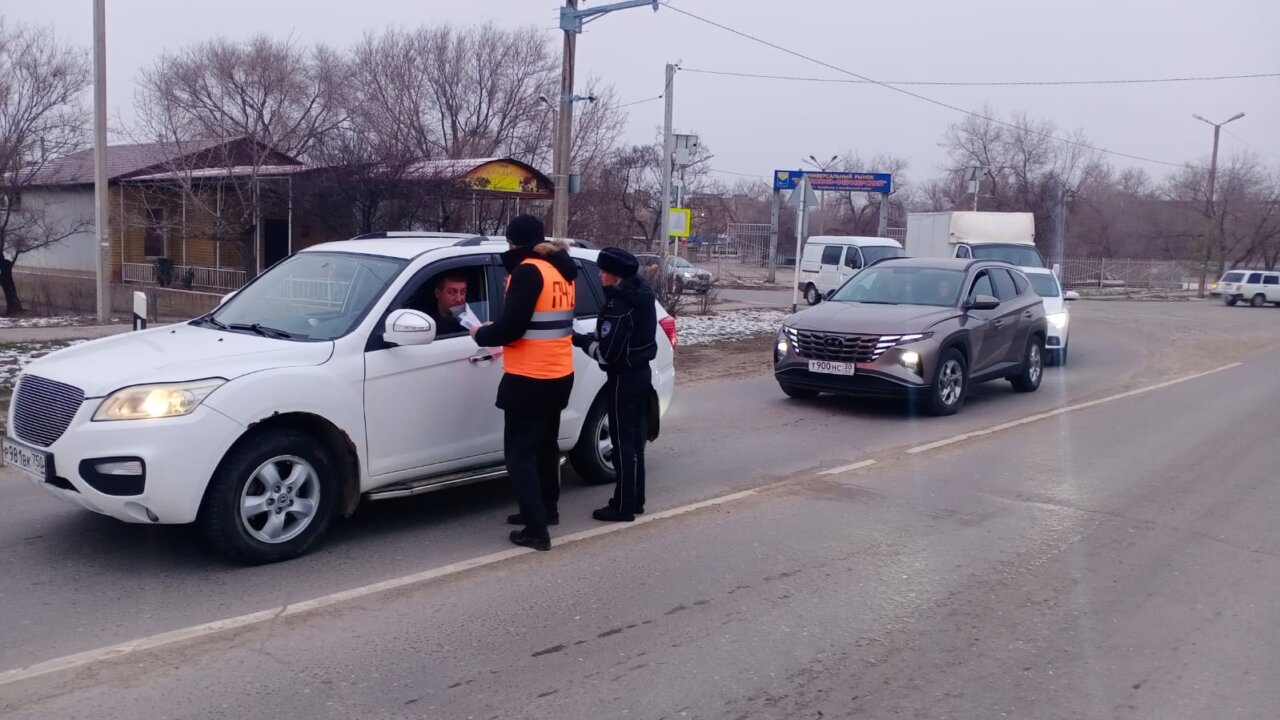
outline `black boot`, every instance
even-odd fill
[[[608,502],[607,508],[615,512],[618,510],[618,503],[614,499],[610,499]],[[642,505],[631,512],[633,515],[638,516],[643,515],[645,511]]]
[[[512,525],[526,525],[523,515],[520,513],[516,513],[508,516],[506,522]],[[547,525],[558,525],[560,521],[559,513],[549,513],[547,516]]]
[[[548,551],[551,547],[550,537],[538,537],[530,534],[527,529],[523,529],[510,532],[509,538],[514,544],[534,549],[540,551]]]
[[[593,518],[599,521],[608,522],[633,522],[635,519],[635,513],[621,511],[616,505],[610,504],[603,508],[598,509],[593,512]]]

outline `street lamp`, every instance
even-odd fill
[[[1207,193],[1206,216],[1212,218],[1215,194],[1216,174],[1220,132],[1222,127],[1245,116],[1245,112],[1240,112],[1230,118],[1220,123],[1214,123],[1198,114],[1193,114],[1194,118],[1211,125],[1214,129],[1212,154]]]
[[[824,162],[819,161],[816,156],[811,154],[808,158],[802,160],[803,163],[809,165],[822,172],[827,172],[834,167],[839,159],[839,155],[833,155],[828,161]],[[820,191],[819,197],[820,203],[818,216],[819,220],[819,236],[825,231],[825,191]]]

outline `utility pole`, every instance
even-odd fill
[[[650,5],[656,13],[660,4],[659,0],[626,0],[593,8],[579,9],[579,0],[566,0],[560,11],[560,28],[565,32],[562,61],[561,88],[553,162],[554,187],[552,217],[552,237],[564,238],[568,236],[569,198],[568,178],[571,164],[572,124],[572,104],[578,99],[574,95],[574,74],[577,36],[586,24],[614,11]]]
[[[1052,263],[1055,269],[1063,268],[1065,253],[1066,199],[1069,191],[1064,180],[1054,176],[1054,232],[1055,238]]]
[[[1205,210],[1206,226],[1206,244],[1211,243],[1216,235],[1215,209],[1216,181],[1217,163],[1220,133],[1222,127],[1245,116],[1243,111],[1220,123],[1214,123],[1197,114],[1193,114],[1194,118],[1214,127],[1211,161],[1209,172]],[[1208,268],[1206,258],[1206,264],[1202,271],[1201,280],[1199,284],[1199,296],[1204,297]]]
[[[890,195],[887,193],[878,193],[880,200],[878,208],[878,220],[877,237],[886,237],[887,233],[890,207],[889,201]]]
[[[776,283],[776,271],[778,246],[779,222],[781,191],[775,186],[772,195],[772,200],[770,222],[770,232],[768,244],[767,273],[766,281],[771,284]]]
[[[675,141],[672,129],[673,121],[673,112],[674,78],[677,65],[668,63],[665,68],[664,101],[665,99],[662,163],[661,167],[662,201],[659,223],[659,235],[661,266],[660,275],[665,272],[670,236],[671,187],[675,147]]]
[[[1245,112],[1240,112],[1227,120],[1220,123],[1214,123],[1197,114],[1193,114],[1194,118],[1214,127],[1211,161],[1208,183],[1205,215],[1212,219],[1214,212],[1215,188],[1220,131],[1222,127],[1245,116]]]
[[[572,119],[572,106],[577,32],[564,31],[560,98],[556,117],[557,123],[553,167],[554,183],[552,236],[559,238],[568,237],[568,205],[569,201],[568,166],[571,161]],[[565,0],[565,10],[578,11],[579,0]]]
[[[98,245],[96,277],[97,319],[100,324],[108,324],[112,310],[111,303],[110,280],[107,275],[110,264],[110,240],[109,236],[106,116],[106,31],[105,0],[94,0],[94,99],[95,233]]]

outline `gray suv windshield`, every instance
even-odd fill
[[[896,304],[947,307],[955,306],[965,278],[964,271],[930,268],[890,267],[880,266],[864,270],[836,292],[832,299],[836,301],[878,304]]]

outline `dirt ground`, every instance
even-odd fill
[[[677,347],[675,360],[678,386],[695,383],[734,379],[771,372],[772,368],[771,348],[775,335],[771,333],[748,338]]]

